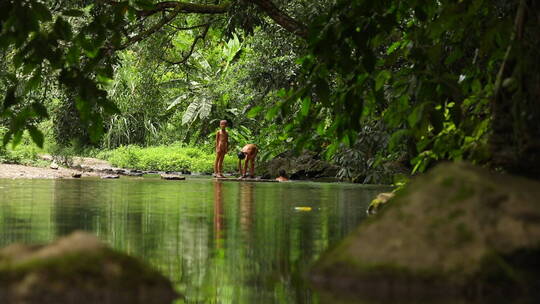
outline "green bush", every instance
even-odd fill
[[[173,171],[179,171],[188,170],[192,172],[212,173],[215,158],[215,154],[207,152],[199,148],[193,147],[184,147],[176,145],[149,147],[145,148],[129,145],[131,146],[122,146],[114,150],[106,151],[98,154],[98,157],[106,159],[114,166],[125,168],[139,169],[144,170]],[[223,167],[224,172],[234,172],[237,166],[234,158],[226,155]]]
[[[5,148],[0,145],[0,163],[20,164],[24,165],[39,166],[45,166],[49,163],[38,158],[38,154],[41,150],[36,146],[32,142],[28,134],[24,134],[20,144],[18,144],[15,148],[8,144]],[[0,138],[3,138],[4,133],[7,132],[5,128],[0,127]]]
[[[0,163],[20,164],[24,165],[33,166],[48,166],[49,162],[40,159],[38,156],[39,149],[32,145],[20,145],[15,148],[4,148],[0,147]]]

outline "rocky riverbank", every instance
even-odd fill
[[[68,166],[64,165],[58,165],[50,155],[41,155],[40,158],[51,163],[49,167],[37,167],[15,164],[0,164],[0,178],[17,179],[21,178],[26,179],[65,179],[96,176],[104,178],[123,175],[123,176],[140,177],[146,174],[156,174],[163,175],[168,177],[173,176],[179,176],[182,172],[172,172],[150,171],[133,170],[113,167],[109,162],[95,158],[79,157],[73,157]]]
[[[79,174],[84,177],[89,176],[97,176],[100,174],[93,172],[82,172],[78,170],[60,167],[57,169],[52,169],[48,167],[35,167],[13,164],[0,164],[0,178],[17,179],[23,178],[24,179],[50,179],[73,178]]]
[[[107,161],[99,159],[86,157],[71,157],[68,162],[58,160],[48,154],[44,154],[39,156],[43,161],[49,162],[50,166],[46,167],[35,167],[13,164],[0,164],[0,178],[52,179],[69,178],[75,178],[93,176],[97,176],[103,178],[113,176],[123,176],[140,177],[146,174],[154,174],[164,176],[164,179],[171,179],[170,176],[177,177],[187,174],[193,174],[190,172],[178,172],[129,169],[114,167]],[[335,176],[338,168],[320,159],[315,154],[305,153],[299,156],[285,155],[279,156],[267,163],[258,165],[263,167],[259,173],[266,179],[272,179],[279,175],[279,170],[284,169],[292,180],[313,180],[336,181]]]

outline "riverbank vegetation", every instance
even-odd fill
[[[148,170],[199,173],[210,174],[213,170],[215,155],[201,149],[190,147],[185,147],[178,145],[158,146],[143,148],[136,146],[123,146],[113,150],[103,152],[96,154],[99,158],[107,160],[114,166],[122,168],[128,168],[144,170]],[[224,172],[237,172],[237,167],[236,160],[230,156],[226,156],[224,160],[223,167]]]
[[[472,296],[480,296],[483,290],[497,291],[497,284],[511,283],[517,292],[536,294],[539,270],[536,260],[540,238],[536,192],[540,171],[540,38],[540,2],[532,0],[436,0],[317,0],[220,0],[214,1],[104,0],[2,0],[0,4],[0,127],[4,127],[2,155],[17,160],[17,147],[28,140],[56,155],[95,153],[121,167],[155,170],[209,172],[212,165],[216,131],[220,120],[227,119],[231,157],[226,159],[226,170],[233,170],[234,152],[249,142],[259,145],[258,161],[274,171],[297,163],[291,177],[317,178],[329,171],[346,180],[364,183],[391,183],[397,175],[418,174],[439,167],[402,188],[375,219],[360,226],[358,234],[345,241],[347,255],[331,254],[345,259],[330,261],[316,280],[327,277],[325,271],[342,268],[353,283],[364,283],[365,295],[390,285],[397,286],[395,295],[384,292],[384,298],[408,298],[411,292]],[[342,273],[329,281],[343,287]],[[354,273],[355,265],[369,265]],[[401,282],[414,283],[403,289]]]
[[[36,166],[41,167],[49,164],[39,158],[39,153],[43,150],[38,147],[32,142],[30,137],[27,136],[22,140],[20,144],[14,147],[8,145],[4,147],[0,146],[0,163],[17,164],[32,166]],[[0,127],[0,136],[3,136],[5,130]]]
[[[7,128],[3,143],[19,144],[25,131],[38,146],[48,145],[68,150],[121,148],[119,155],[136,147],[161,147],[181,142],[184,147],[200,147],[211,152],[218,120],[229,120],[231,145],[236,149],[247,143],[255,143],[261,147],[260,160],[265,161],[285,152],[308,150],[338,166],[339,177],[360,182],[388,182],[396,172],[422,172],[443,160],[463,160],[529,176],[540,170],[538,147],[539,130],[535,123],[540,111],[534,100],[538,98],[538,63],[536,59],[538,25],[530,1],[413,1],[406,4],[391,0],[374,3],[367,1],[219,1],[215,4],[146,1],[3,1],[1,8],[1,61],[0,90],[3,94],[0,123]]]

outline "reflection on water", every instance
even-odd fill
[[[226,182],[198,179],[181,182],[140,179],[104,180],[85,179],[81,180],[0,180],[0,247],[15,242],[37,243],[49,241],[78,229],[92,232],[115,248],[142,258],[159,269],[174,281],[179,291],[186,296],[185,303],[322,303],[319,295],[310,288],[301,275],[308,266],[327,248],[341,239],[362,220],[369,200],[385,188],[369,188],[352,185],[301,183],[248,183]],[[311,212],[297,212],[294,207],[312,207]]]

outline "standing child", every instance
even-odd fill
[[[216,135],[216,158],[214,166],[214,176],[219,178],[223,178],[224,176],[222,172],[223,162],[226,153],[228,149],[228,134],[226,130],[227,124],[227,120],[220,120],[220,129]]]

